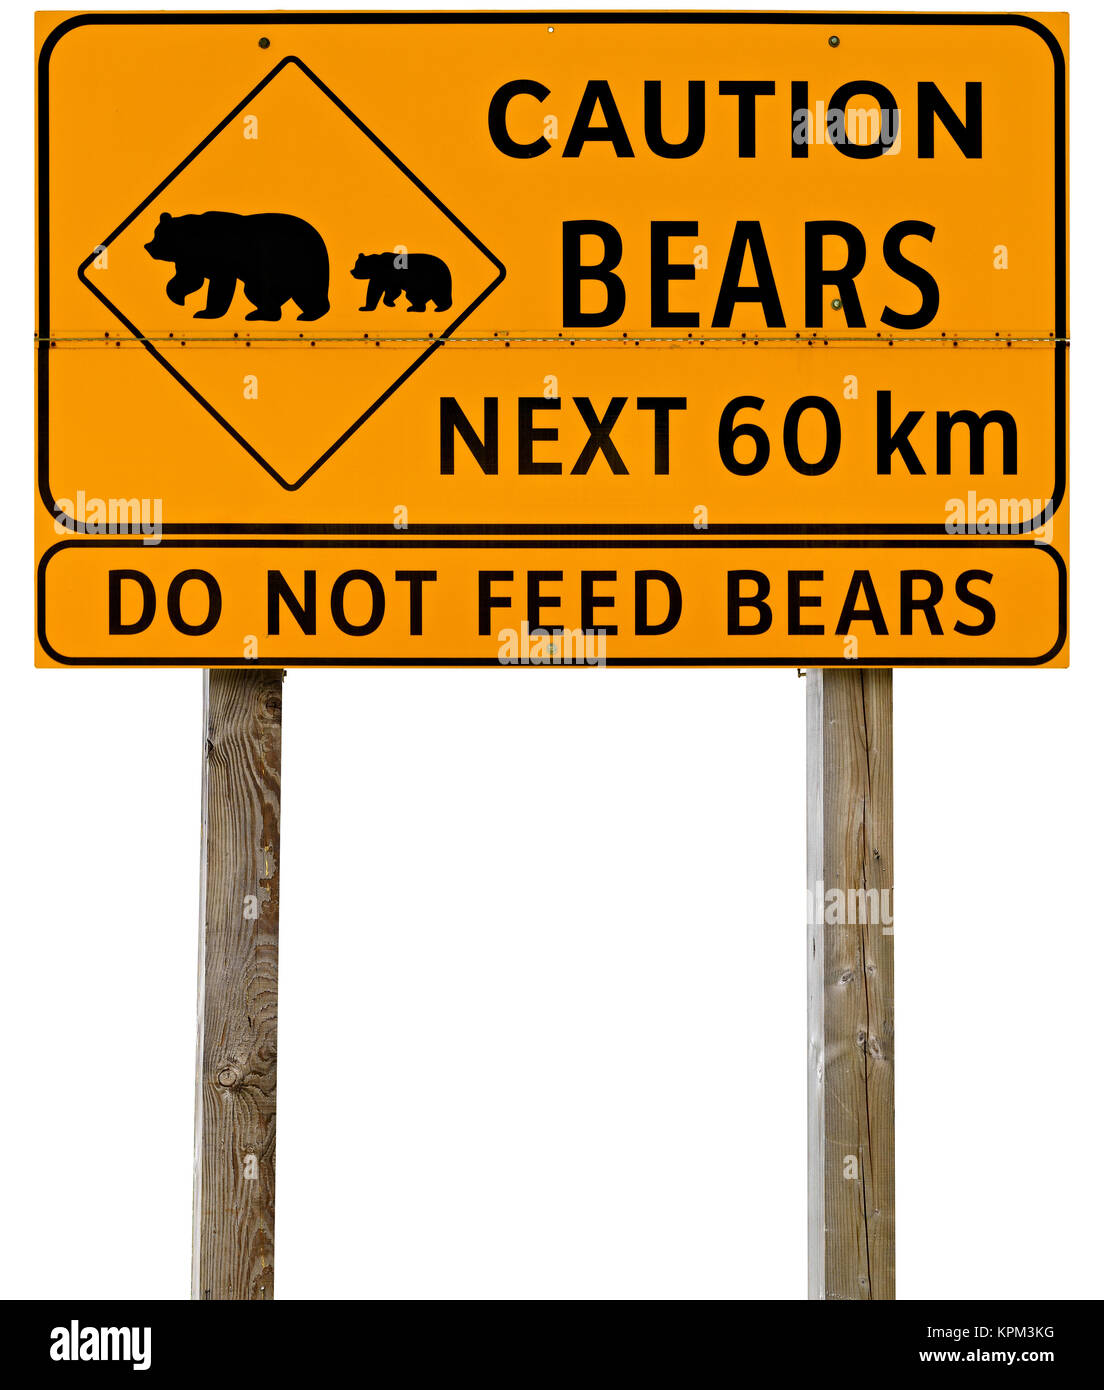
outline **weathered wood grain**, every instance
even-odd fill
[[[809,1297],[816,1299],[891,1299],[895,1298],[894,1137],[892,672],[843,668],[808,672],[807,706],[809,923],[808,928],[808,1127]]]
[[[204,673],[204,728],[195,1166],[193,1224],[192,1298],[199,1299],[267,1300],[273,1298],[276,1110],[276,1068],[282,671],[276,670],[215,670]]]

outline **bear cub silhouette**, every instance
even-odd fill
[[[163,212],[146,250],[154,259],[174,262],[176,271],[165,289],[171,301],[178,305],[208,282],[206,306],[194,314],[195,319],[219,319],[229,310],[239,279],[254,309],[245,315],[246,320],[279,321],[284,304],[290,299],[300,308],[298,319],[311,322],[328,312],[329,261],[326,246],[320,234],[307,222],[290,214],[268,213],[246,215],[219,211],[174,216]]]
[[[366,300],[361,312],[375,310],[382,298],[386,307],[393,307],[400,293],[405,292],[409,302],[407,312],[424,312],[428,301],[433,301],[437,313],[450,309],[452,302],[451,276],[447,263],[432,254],[386,252],[374,254],[359,254],[351,274],[354,278],[368,281]]]

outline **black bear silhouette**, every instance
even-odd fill
[[[175,217],[163,212],[146,250],[154,259],[175,262],[176,272],[165,287],[171,302],[181,305],[208,280],[207,304],[193,316],[198,319],[220,318],[229,310],[239,279],[246,297],[256,308],[244,316],[248,320],[279,321],[283,305],[291,298],[301,311],[297,318],[311,322],[328,312],[329,260],[323,237],[310,224],[294,215],[279,213],[244,214],[210,211]]]
[[[382,298],[386,307],[393,307],[400,293],[405,292],[409,302],[407,312],[424,312],[428,301],[433,301],[437,313],[450,309],[452,302],[451,277],[448,264],[432,254],[386,252],[374,254],[359,254],[351,274],[354,278],[368,280],[366,300],[361,311],[375,310]]]

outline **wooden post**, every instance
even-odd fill
[[[809,1297],[813,1299],[891,1299],[895,1298],[893,936],[892,671],[842,668],[807,672],[808,901],[808,1153]]]
[[[282,670],[238,669],[205,671],[195,1165],[193,1220],[192,1298],[197,1299],[267,1300],[273,1297],[276,1100],[276,1067]]]

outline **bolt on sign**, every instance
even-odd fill
[[[1062,15],[131,14],[38,16],[37,659],[43,665],[577,664],[692,665],[1067,665],[1067,21]]]

